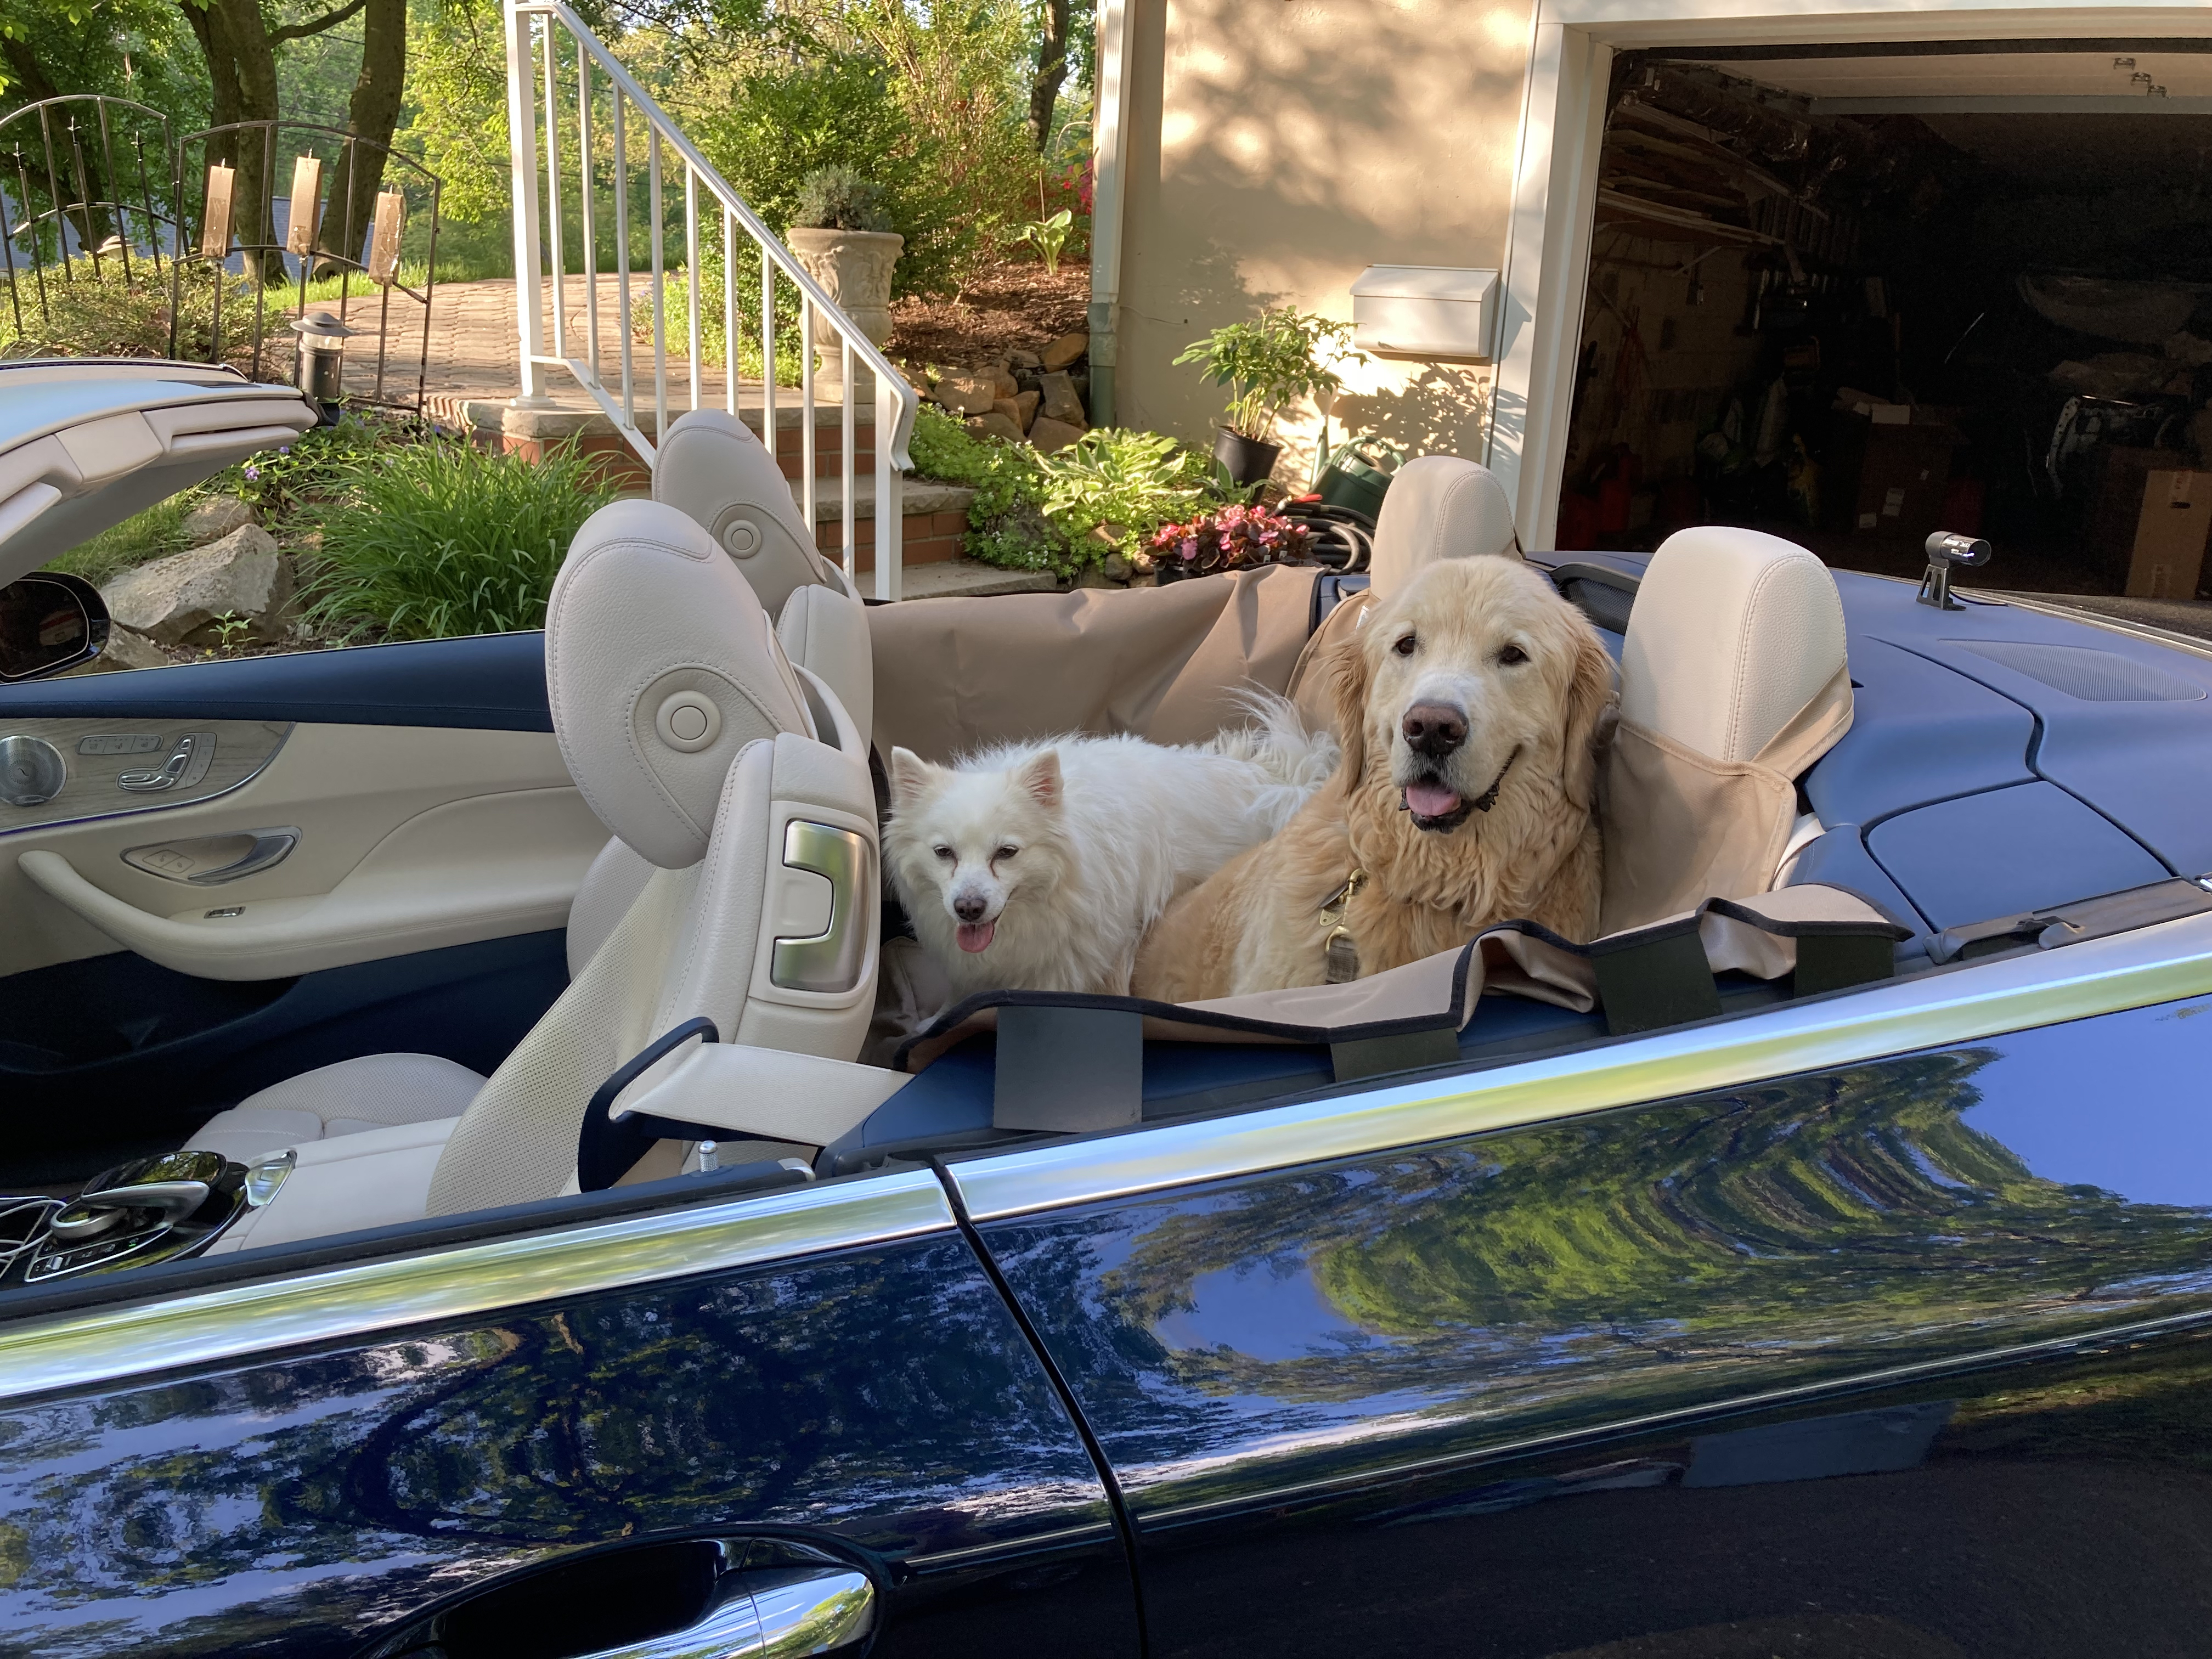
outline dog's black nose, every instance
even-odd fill
[[[1462,712],[1443,704],[1424,703],[1409,708],[1401,720],[1401,732],[1410,749],[1430,758],[1440,759],[1457,749],[1466,739],[1468,726]]]
[[[984,898],[970,895],[955,898],[952,908],[957,916],[963,922],[975,923],[981,921],[988,907]]]

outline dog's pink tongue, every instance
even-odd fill
[[[1443,817],[1457,810],[1462,803],[1459,795],[1441,783],[1431,781],[1408,784],[1404,790],[1405,803],[1410,811],[1425,817]]]
[[[957,925],[957,941],[962,951],[973,953],[983,951],[992,942],[995,927],[994,920],[974,924],[963,923]]]

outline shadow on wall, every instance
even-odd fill
[[[1237,0],[1137,0],[1125,255],[1121,286],[1121,421],[1206,441],[1220,409],[1216,389],[1170,360],[1191,340],[1275,302],[1348,320],[1351,283],[1370,263],[1497,267],[1504,252],[1528,29],[1526,0],[1459,7],[1298,4],[1256,12]],[[1361,424],[1407,444],[1463,453],[1479,428],[1480,370],[1405,364],[1358,385]],[[1309,455],[1317,424],[1310,415],[1283,435]]]
[[[1427,454],[1455,454],[1481,461],[1480,441],[1486,411],[1492,371],[1488,365],[1392,362],[1375,365],[1387,371],[1386,383],[1367,392],[1348,388],[1335,398],[1330,417],[1331,441],[1340,442],[1348,435],[1370,434],[1402,449],[1408,457]],[[1361,379],[1376,378],[1370,368]]]

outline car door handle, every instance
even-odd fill
[[[738,1535],[626,1544],[532,1566],[468,1592],[370,1641],[356,1659],[499,1659],[519,1648],[569,1659],[787,1659],[858,1654],[876,1633],[882,1617],[876,1580],[867,1567],[836,1552],[796,1538]]]
[[[799,1659],[799,1656],[831,1654],[860,1643],[873,1626],[875,1590],[866,1574],[848,1566],[826,1566],[760,1569],[729,1574],[722,1583],[728,1597],[701,1620],[685,1629],[633,1644],[599,1650],[578,1659]]]
[[[195,885],[221,884],[262,872],[283,861],[297,847],[302,834],[297,827],[287,826],[240,831],[236,834],[159,843],[131,848],[120,854],[125,862],[148,873]]]

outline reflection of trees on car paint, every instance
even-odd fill
[[[116,1617],[160,1629],[163,1652],[191,1652],[191,1624],[167,1598],[219,1580],[267,1585],[230,1596],[209,1639],[234,1644],[258,1601],[274,1628],[328,1615],[357,1629],[477,1577],[567,1547],[676,1528],[772,1518],[833,1527],[895,1509],[896,1526],[862,1528],[856,1541],[895,1550],[958,1548],[998,1536],[1105,1517],[1086,1458],[964,1244],[938,1243],[601,1298],[453,1333],[15,1411],[0,1419],[0,1571],[13,1571],[11,1615],[40,1620],[41,1652],[50,1652],[57,1611],[81,1609],[89,1646],[112,1647]],[[853,1429],[886,1419],[898,1432],[878,1441]],[[995,1449],[978,1462],[979,1431]]]
[[[1087,1348],[1085,1394],[1111,1449],[1176,1485],[1176,1502],[1198,1502],[1219,1478],[1193,1465],[1272,1437],[1278,1457],[1307,1439],[1318,1458],[1357,1422],[1381,1459],[1448,1452],[2120,1323],[2212,1302],[2212,1211],[2130,1202],[2115,1193],[2038,1177],[1981,1123],[2001,1125],[1976,1082],[2009,1040],[1989,1046],[1905,1056],[1686,1102],[1573,1120],[1321,1170],[1269,1176],[1065,1220],[991,1229],[1023,1293],[1066,1309],[1048,1338]],[[1252,1341],[1240,1302],[1312,1310],[1304,1338]],[[2078,1133],[2148,1133],[2179,1100],[2130,1121],[2085,1115]]]

